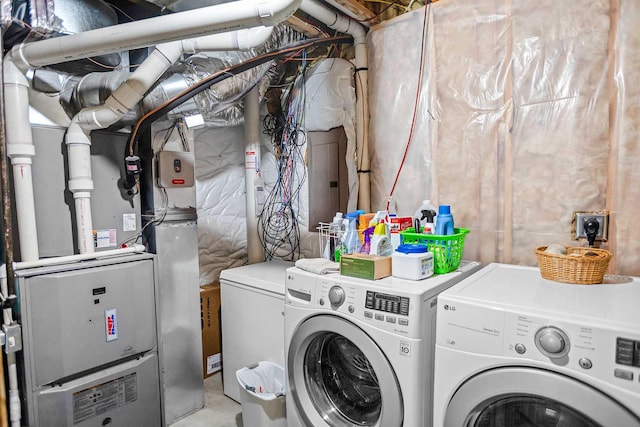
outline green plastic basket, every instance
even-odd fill
[[[427,246],[428,250],[434,254],[434,272],[437,274],[447,273],[456,270],[459,266],[461,260],[464,247],[465,236],[469,233],[469,229],[461,228],[454,228],[454,234],[450,235],[440,235],[416,233],[414,228],[409,228],[400,232],[401,244],[419,244]]]

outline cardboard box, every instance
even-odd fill
[[[204,379],[221,370],[222,366],[221,355],[221,310],[220,287],[219,283],[200,286],[201,324],[202,330],[203,366],[203,371]]]
[[[381,256],[365,254],[355,253],[356,254],[342,255],[340,261],[340,274],[343,275],[372,280],[380,279],[391,275],[391,257],[387,256]]]

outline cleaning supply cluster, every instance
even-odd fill
[[[465,236],[469,230],[455,227],[450,205],[441,205],[437,208],[428,200],[424,200],[413,216],[399,216],[384,210],[373,213],[367,213],[361,210],[350,212],[344,215],[338,211],[330,224],[320,224],[319,229],[321,233],[321,247],[323,258],[341,263],[341,274],[376,279],[389,275],[410,280],[422,280],[434,274],[446,273],[455,270],[460,264]],[[382,267],[388,263],[390,268]]]

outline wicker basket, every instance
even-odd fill
[[[601,249],[582,247],[567,247],[567,255],[550,253],[544,252],[547,246],[537,247],[535,251],[542,277],[549,280],[566,283],[577,284],[597,284],[602,283],[604,275],[608,267],[609,262],[613,255],[611,252]],[[572,255],[570,254],[579,254],[579,256]]]

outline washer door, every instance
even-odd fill
[[[403,420],[403,404],[400,388],[394,371],[384,354],[375,342],[361,329],[350,322],[339,317],[330,315],[319,315],[305,320],[298,328],[291,339],[288,355],[288,369],[289,391],[297,407],[298,412],[307,426],[320,427],[364,426],[401,427]]]
[[[572,378],[548,371],[534,368],[514,368],[497,369],[483,372],[466,381],[455,393],[449,403],[445,417],[445,427],[514,427],[543,426],[566,427],[602,427],[615,426],[640,427],[640,420],[627,409],[609,396],[586,384]]]

